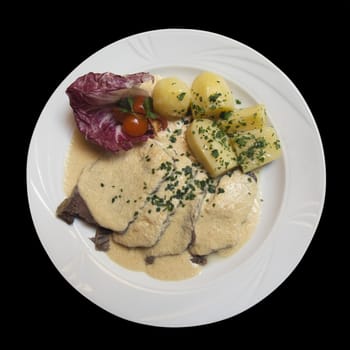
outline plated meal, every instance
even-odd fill
[[[314,118],[302,95],[286,75],[264,56],[248,46],[216,33],[185,29],[163,29],[138,34],[116,41],[87,58],[61,82],[43,108],[32,135],[27,162],[27,186],[29,206],[38,238],[57,270],[74,289],[97,306],[121,318],[147,325],[167,327],[184,327],[202,325],[230,318],[257,304],[283,283],[302,259],[316,232],[325,197],[326,174],[322,143]],[[222,91],[208,90],[193,83],[207,76],[205,86],[212,85],[208,79],[213,73],[220,76],[229,88],[228,101]],[[58,218],[64,211],[60,203],[66,198],[73,211],[64,218],[75,223],[71,225]],[[265,166],[264,161],[280,155],[281,150],[283,156]],[[174,91],[176,84],[185,90]],[[138,233],[132,242],[131,232]],[[143,245],[129,248],[125,245]],[[243,128],[256,125],[252,130]]]
[[[145,272],[155,278],[165,280],[181,280],[195,276],[214,254],[225,257],[234,253],[251,237],[259,220],[261,196],[259,188],[259,171],[267,164],[281,156],[281,145],[276,131],[269,122],[265,106],[260,104],[243,108],[224,78],[214,72],[203,71],[190,82],[183,81],[176,77],[165,77],[143,72],[124,75],[109,73],[89,73],[76,79],[66,90],[77,127],[66,159],[64,188],[67,198],[57,207],[57,216],[69,224],[78,218],[93,226],[96,232],[92,240],[97,250],[105,251],[112,260],[129,269]]]

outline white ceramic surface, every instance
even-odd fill
[[[68,282],[83,295],[102,308],[122,318],[144,324],[173,327],[205,324],[229,318],[251,307],[269,294],[284,281],[300,261],[309,245],[317,227],[323,207],[325,192],[325,164],[321,140],[313,117],[303,98],[291,81],[278,68],[256,51],[232,39],[210,32],[180,29],[168,29],[143,33],[129,37],[109,45],[91,56],[81,64],[60,84],[47,103],[40,116],[32,136],[27,163],[27,188],[31,212],[39,238],[55,266]],[[242,100],[244,106],[258,102],[266,104],[270,120],[277,130],[283,149],[283,158],[262,169],[260,184],[263,196],[262,216],[254,236],[238,253],[231,257],[210,262],[196,278],[177,282],[165,282],[153,279],[144,273],[129,271],[115,264],[103,253],[95,251],[92,242],[88,239],[94,232],[78,220],[71,227],[55,217],[56,206],[64,199],[63,184],[64,162],[72,134],[73,120],[65,90],[76,78],[88,72],[104,72],[109,71],[119,74],[147,71],[165,76],[177,76],[189,82],[202,70],[214,71],[224,76],[230,85],[236,98]]]

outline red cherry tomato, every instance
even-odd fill
[[[112,111],[114,117],[118,122],[122,123],[126,117],[127,116],[131,113],[127,113],[123,111],[119,108],[113,108]]]
[[[134,96],[133,99],[133,110],[135,113],[139,113],[145,115],[146,113],[145,109],[143,104],[146,98],[146,96],[141,96],[141,95],[139,96]]]
[[[141,136],[143,135],[147,132],[148,128],[148,122],[146,118],[141,115],[133,114],[128,114],[123,121],[122,130],[127,134],[130,136]]]

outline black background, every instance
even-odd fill
[[[22,197],[25,204],[23,226],[21,232],[24,242],[18,247],[24,254],[20,260],[14,283],[15,294],[14,311],[22,326],[34,324],[38,332],[28,334],[28,340],[35,339],[45,328],[45,333],[59,341],[69,339],[122,336],[130,331],[136,334],[148,334],[148,346],[158,341],[156,337],[172,336],[174,340],[179,336],[186,335],[196,338],[205,335],[222,334],[225,340],[244,339],[246,347],[258,340],[265,345],[278,345],[276,334],[289,344],[320,339],[337,341],[339,335],[333,326],[342,324],[338,317],[342,311],[338,303],[341,299],[340,273],[337,267],[341,257],[331,253],[333,249],[330,243],[328,225],[331,221],[331,204],[336,195],[336,189],[330,182],[330,169],[337,165],[332,156],[334,149],[331,138],[328,106],[336,100],[337,91],[332,88],[336,83],[334,78],[341,67],[343,53],[338,50],[345,37],[345,23],[340,19],[342,12],[346,11],[344,3],[334,7],[319,6],[308,11],[301,5],[281,5],[268,12],[265,6],[246,8],[234,3],[229,11],[219,11],[218,7],[212,7],[207,15],[183,9],[187,4],[179,3],[174,10],[161,9],[158,15],[150,5],[129,7],[113,11],[105,8],[85,8],[84,12],[72,11],[68,8],[58,11],[56,6],[49,7],[34,17],[29,16],[22,25],[22,30],[13,49],[13,57],[26,79],[21,91],[27,90],[22,99],[24,131],[22,157],[25,164],[32,131],[44,105],[61,81],[85,58],[107,45],[126,36],[153,29],[172,28],[190,28],[211,31],[231,37],[257,50],[273,62],[295,83],[311,109],[322,136],[327,163],[328,179],[325,209],[315,236],[303,259],[286,281],[269,296],[252,308],[233,318],[210,325],[183,329],[170,329],[145,326],[120,319],[99,308],[83,297],[69,285],[53,266],[38,239],[30,217],[26,196]],[[22,171],[22,193],[26,193],[24,175]]]

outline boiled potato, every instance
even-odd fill
[[[211,117],[218,118],[223,113],[231,111],[234,109],[234,99],[229,87],[223,77],[211,72],[203,72],[196,77],[191,86],[192,102],[191,108],[193,117],[196,118]]]
[[[181,118],[185,116],[190,107],[191,97],[190,90],[186,83],[177,78],[170,77],[168,78],[164,78],[158,81],[154,87],[152,96],[153,98],[153,108],[156,113],[166,118]]]
[[[215,122],[209,119],[195,119],[188,128],[186,132],[186,139],[191,150],[196,159],[197,159],[212,177],[220,175],[237,166],[236,156],[229,142],[228,136],[217,126]]]
[[[281,155],[281,148],[279,139],[275,130],[273,127],[262,127],[264,128],[241,132],[237,132],[232,139],[232,143],[237,155],[237,161],[244,173],[251,171],[264,165],[280,157]]]
[[[220,127],[226,132],[232,134],[238,131],[245,131],[254,129],[258,129],[262,128],[265,124],[266,120],[266,110],[264,105],[259,104],[254,106],[246,108],[241,109],[237,109],[231,112],[223,113],[220,117]]]

